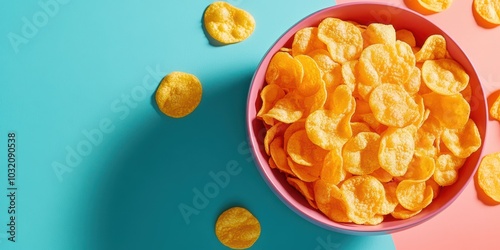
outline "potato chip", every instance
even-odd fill
[[[421,85],[421,70],[417,67],[413,67],[413,69],[409,77],[405,83],[403,83],[403,86],[406,91],[407,92],[411,95],[413,95],[417,94],[420,89]]]
[[[400,204],[398,204],[395,208],[393,212],[391,213],[392,217],[396,218],[397,219],[408,219],[420,213],[423,210],[413,211],[409,210],[405,208]]]
[[[303,98],[298,93],[294,92],[289,92],[291,93],[286,94],[282,99],[278,100],[274,106],[265,114],[263,114],[263,118],[268,117],[273,118],[281,122],[286,123],[292,123],[298,120],[302,117],[304,113],[303,102]]]
[[[404,179],[415,180],[426,181],[432,177],[434,173],[436,168],[436,164],[434,158],[427,156],[423,155],[425,156],[414,155],[405,174],[403,176]]]
[[[311,183],[307,183],[297,178],[291,177],[287,177],[287,181],[290,185],[296,189],[304,196],[311,207],[317,209],[317,206],[314,200],[314,185]]]
[[[399,202],[397,198],[396,191],[398,184],[395,182],[389,182],[387,183],[383,183],[384,188],[385,192],[385,198],[379,214],[384,215],[386,215],[392,213],[395,209]]]
[[[396,41],[395,45],[381,44],[375,44],[368,47],[363,50],[359,58],[357,66],[359,79],[358,93],[366,100],[371,90],[381,84],[386,83],[398,84],[406,82],[412,72],[415,65],[415,57],[411,48],[408,44],[400,41]]]
[[[290,55],[289,53],[280,51],[273,56],[270,61],[265,75],[265,79],[268,84],[276,84],[286,90],[291,90],[296,88],[301,83],[304,74],[304,70],[301,63]]]
[[[259,238],[261,231],[261,227],[259,221],[250,211],[242,207],[231,207],[220,214],[215,224],[215,233],[220,242],[227,247],[234,249],[246,249],[251,247]]]
[[[284,132],[283,136],[284,142],[284,148],[286,152],[286,145],[288,145],[288,141],[291,135],[300,130],[306,129],[305,128],[305,120],[303,119],[290,124],[286,129]]]
[[[379,148],[380,144],[380,137],[377,133],[371,132],[361,132],[349,139],[344,146],[342,152],[343,165],[346,170],[350,173],[356,175],[363,175],[370,174],[377,169],[381,167],[378,162],[374,160],[378,157]]]
[[[500,24],[500,5],[499,1],[495,0],[474,0],[473,4],[473,8],[474,10],[479,16],[481,18],[487,22],[491,24],[498,25]]]
[[[264,138],[264,144],[265,150],[268,155],[270,155],[269,148],[270,143],[271,143],[276,136],[283,136],[284,131],[287,129],[288,125],[280,122],[277,123],[270,128],[268,129]]]
[[[498,121],[500,121],[500,96],[498,96],[494,102],[489,110],[490,117],[497,120]]]
[[[433,199],[437,198],[440,192],[441,188],[441,186],[432,178],[431,178],[426,181],[426,185],[431,187],[433,190]]]
[[[491,153],[483,157],[479,166],[477,176],[478,184],[481,189],[485,192],[485,194],[497,202],[500,202],[500,152],[495,153]]]
[[[328,152],[315,144],[310,140],[305,130],[300,130],[291,135],[286,146],[287,151],[292,160],[296,163],[307,166],[312,166],[316,164],[322,165],[324,158]]]
[[[396,31],[396,39],[406,43],[412,47],[416,47],[416,40],[413,33],[410,31],[406,29],[401,29]]]
[[[427,60],[433,60],[442,59],[446,58],[447,53],[448,53],[446,45],[446,41],[444,37],[441,35],[435,34],[437,35],[432,35],[426,38],[426,39],[420,50],[416,53],[415,52],[415,57],[417,62],[423,62]]]
[[[419,211],[428,206],[432,202],[433,196],[433,189],[429,186],[427,186],[425,181],[411,180],[402,180],[398,185],[396,189],[396,195],[398,200],[402,207],[411,211]]]
[[[291,51],[293,56],[301,55],[305,55],[314,50],[318,49],[322,49],[326,50],[327,48],[325,44],[320,40],[318,38],[318,27],[306,27],[297,31],[294,35]]]
[[[326,150],[331,150],[341,148],[352,135],[352,130],[350,124],[350,116],[343,114],[338,114],[332,111],[322,110],[317,110],[307,117],[305,126],[307,134],[310,140],[315,144]]]
[[[307,55],[314,59],[321,71],[323,82],[324,80],[327,91],[331,91],[335,89],[339,85],[342,83],[342,79],[340,76],[342,66],[338,63],[333,60],[330,55],[328,51],[324,49],[318,49],[308,53]]]
[[[352,115],[355,111],[356,105],[356,101],[353,97],[350,88],[346,85],[342,84],[337,87],[333,92],[329,93],[329,97],[328,97],[324,106],[325,110],[330,110],[337,114],[341,114]]]
[[[276,102],[285,96],[285,91],[280,87],[276,84],[267,84],[262,90],[260,94],[260,96],[262,100],[262,105],[258,113],[257,114],[258,117],[262,117],[262,115],[268,112],[274,106]]]
[[[181,118],[188,115],[194,111],[201,101],[202,95],[202,86],[200,80],[195,75],[188,73],[175,71],[168,74],[162,80],[156,91],[155,97],[158,108],[166,115],[175,118]]]
[[[374,177],[378,180],[383,183],[387,183],[392,181],[394,178],[392,175],[382,168],[381,167],[373,171],[370,175]]]
[[[401,85],[391,84],[381,84],[373,90],[372,94],[370,95],[369,102],[370,107],[376,119],[381,123],[388,126],[399,127],[404,127],[412,123],[417,119],[419,114],[418,107],[413,98],[405,91]]]
[[[321,179],[316,181],[314,185],[314,190],[315,200],[319,210],[332,220],[336,222],[352,222],[347,216],[347,206],[345,198],[339,187],[334,184],[328,182]]]
[[[412,159],[415,151],[415,143],[413,135],[410,129],[389,127],[382,135],[380,141],[380,146],[378,154],[378,160],[381,167],[393,176],[401,176],[405,174]]]
[[[365,43],[365,47],[369,45],[376,44],[383,44],[394,45],[396,41],[396,32],[393,26],[389,24],[376,23],[372,23],[367,26],[366,30],[362,33]]]
[[[361,176],[354,176],[344,181],[340,188],[341,191],[344,195],[346,203],[346,210],[348,218],[357,224],[364,224],[368,222],[382,210],[385,198],[385,190],[383,185],[375,178],[369,175],[365,175]]]
[[[254,17],[251,14],[244,10],[236,7],[224,1],[217,1],[209,5],[205,11],[204,16],[204,26],[209,35],[216,40],[224,44],[228,44],[240,42],[248,38],[253,32],[256,25]]]
[[[352,60],[346,62],[342,64],[341,68],[341,72],[343,83],[349,87],[353,93],[355,92],[357,83],[357,78],[356,74],[357,74],[356,66],[358,62],[358,60]]]
[[[451,5],[453,1],[454,0],[418,0],[418,2],[421,6],[427,10],[434,12],[441,12],[449,8]]]
[[[457,181],[458,177],[458,170],[461,168],[465,161],[465,159],[459,158],[453,155],[449,154],[442,154],[437,157],[436,162],[436,168],[433,177],[434,181],[441,186],[448,186],[453,184]]]
[[[464,128],[460,129],[444,129],[442,136],[442,141],[451,152],[456,156],[460,158],[466,158],[478,150],[482,143],[481,137],[477,126],[473,120],[469,119]]]
[[[324,83],[323,83],[320,70],[314,59],[306,55],[298,55],[293,57],[300,62],[303,68],[304,72],[302,80],[297,87],[297,91],[303,96],[309,96],[317,92]]]
[[[315,181],[319,179],[322,169],[322,162],[316,162],[312,165],[311,166],[307,166],[294,162],[290,156],[288,159],[288,164],[294,176],[295,176],[302,181],[310,183]]]
[[[290,175],[294,175],[288,163],[287,156],[287,155],[283,147],[283,139],[280,137],[274,139],[271,143],[269,147],[270,155],[274,162],[276,166],[280,171]]]
[[[427,60],[423,63],[422,70],[422,77],[423,81],[430,89],[439,94],[446,95],[451,95],[459,93],[464,90],[467,86],[469,82],[469,76],[460,64],[454,60],[450,59],[441,59],[437,60]]]
[[[437,118],[430,116],[424,121],[422,125],[417,131],[415,139],[415,154],[419,156],[428,156],[432,158],[436,157],[438,152],[437,147],[441,140],[441,136],[444,129]]]
[[[351,122],[352,135],[354,136],[359,133],[362,132],[373,132],[369,126],[365,123],[361,122]]]
[[[318,26],[318,37],[322,42],[326,44],[332,58],[335,62],[341,63],[358,58],[363,48],[363,40],[361,32],[355,25],[337,18],[329,17],[321,21]]]
[[[448,96],[440,95],[436,93],[430,93],[422,96],[424,99],[425,106],[430,110],[430,116],[434,116],[440,123],[443,126],[450,129],[461,129],[465,126],[469,119],[470,113],[470,106],[461,94],[450,95]]]
[[[340,150],[336,149],[328,152],[324,159],[323,166],[320,174],[320,178],[325,181],[336,185],[345,179],[349,175],[346,171],[343,166],[343,159]]]

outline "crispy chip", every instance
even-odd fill
[[[436,164],[434,158],[427,156],[423,155],[425,156],[414,155],[414,156],[408,168],[406,173],[403,176],[404,179],[426,181],[432,177],[434,173],[436,168]]]
[[[342,151],[342,155],[344,167],[349,173],[357,175],[363,175],[370,174],[374,171],[380,167],[379,163],[373,160],[378,157],[379,148],[380,144],[380,137],[377,133],[371,132],[361,132],[349,139],[344,146]]]
[[[346,171],[343,166],[343,160],[341,152],[337,149],[338,150],[332,150],[328,152],[324,159],[323,166],[320,174],[320,178],[325,181],[336,185],[345,179],[349,175]]]
[[[396,39],[406,43],[412,47],[412,48],[416,46],[416,40],[413,33],[410,31],[406,29],[401,29],[396,31]]]
[[[261,231],[260,223],[254,215],[246,209],[241,207],[232,207],[223,212],[218,218],[215,225],[215,233],[220,242],[227,247],[234,249],[246,249],[251,247],[259,238]]]
[[[308,136],[313,143],[324,149],[329,150],[337,149],[342,147],[352,135],[352,130],[350,124],[350,116],[343,114],[338,114],[332,111],[322,110],[317,110],[309,115],[306,120],[306,124],[305,125]]]
[[[484,191],[486,195],[487,195],[495,201],[500,202],[500,152],[496,153],[492,153],[487,155],[483,157],[479,166],[477,175],[479,187]]]
[[[322,42],[326,44],[332,58],[335,62],[341,63],[358,58],[363,48],[363,40],[361,32],[355,25],[337,18],[330,17],[322,20],[318,26],[318,37]]]
[[[276,166],[280,171],[290,175],[294,175],[288,163],[287,156],[287,155],[283,147],[283,139],[280,137],[274,139],[271,143],[269,147],[270,149],[270,155],[274,162]]]
[[[179,118],[184,117],[193,112],[200,103],[202,96],[202,86],[200,81],[195,75],[188,73],[175,71],[177,72],[172,72],[164,77],[156,91],[155,97],[159,110],[168,116],[175,118]]]
[[[271,110],[267,114],[263,114],[263,118],[268,117],[273,118],[279,121],[286,123],[290,123],[294,122],[298,120],[302,117],[304,112],[303,109],[303,99],[298,93],[294,92],[289,92],[291,93],[286,94],[282,99],[278,100]]]
[[[321,73],[320,69],[314,59],[309,56],[305,55],[298,55],[293,57],[300,62],[303,68],[304,72],[302,80],[297,87],[297,91],[303,96],[309,96],[317,92],[324,84],[322,80]]]
[[[262,100],[262,106],[257,115],[258,117],[262,117],[262,115],[268,112],[274,106],[276,102],[285,96],[285,93],[283,89],[276,84],[267,84],[262,90],[260,94],[260,96]]]
[[[430,89],[439,94],[446,95],[451,95],[456,94],[464,90],[467,86],[469,82],[469,76],[460,64],[454,60],[450,59],[441,59],[437,60],[427,60],[423,63],[422,70],[422,77],[423,81]]]
[[[453,1],[454,0],[418,0],[418,2],[421,6],[427,10],[434,12],[441,12],[449,8],[451,5]]]
[[[346,210],[348,218],[358,224],[364,224],[370,221],[382,210],[385,198],[385,189],[381,182],[369,175],[365,175],[361,176],[354,176],[344,181],[340,188],[345,197],[347,209]]]
[[[500,24],[500,3],[496,0],[474,0],[473,5],[473,7],[475,11],[482,19],[491,24],[498,25]]]
[[[317,206],[314,200],[314,184],[305,182],[297,178],[291,177],[287,177],[287,182],[296,189],[304,196],[311,207],[317,209]]]
[[[434,35],[428,36],[421,48],[416,54],[415,52],[415,57],[417,62],[423,62],[427,60],[434,60],[446,58],[446,56],[448,52],[446,46],[446,42],[445,38],[441,35]]]
[[[321,71],[323,82],[324,80],[327,91],[331,91],[341,84],[342,80],[340,73],[342,69],[342,65],[334,61],[331,57],[328,51],[324,49],[318,49],[308,53],[307,55],[314,59]]]
[[[500,96],[498,96],[494,102],[489,110],[490,117],[497,120],[498,121],[500,121]]]
[[[351,222],[347,215],[347,206],[345,198],[339,187],[334,184],[328,182],[321,179],[316,181],[314,185],[314,190],[315,200],[319,210],[332,220],[338,222]]]
[[[326,50],[327,48],[325,44],[320,40],[318,38],[318,27],[307,27],[299,30],[295,33],[292,45],[292,54],[294,57],[298,55],[303,55],[307,54],[312,51],[318,49],[322,49]]]
[[[442,154],[437,157],[436,162],[436,168],[433,177],[434,181],[441,186],[448,186],[453,184],[457,181],[458,177],[458,169],[460,169],[464,163],[466,159],[459,158],[453,155],[449,154]]]
[[[419,211],[428,206],[432,202],[433,196],[433,191],[432,187],[426,185],[426,181],[410,180],[402,180],[398,185],[396,191],[396,195],[398,200],[402,207],[411,211]]]
[[[369,45],[376,44],[383,44],[394,45],[396,41],[396,32],[393,26],[389,24],[376,23],[372,23],[367,26],[366,30],[362,33],[365,43],[365,47]]]
[[[218,1],[209,5],[205,11],[204,18],[204,25],[209,35],[216,40],[224,44],[228,44],[240,42],[248,38],[253,32],[256,25],[253,16],[245,10],[238,8],[226,2]]]
[[[391,84],[382,84],[374,89],[369,99],[369,104],[377,121],[387,126],[404,127],[415,121],[418,117],[419,113],[418,106],[408,93],[404,89],[401,85]]]
[[[413,211],[409,210],[405,208],[400,204],[399,203],[391,214],[394,218],[399,219],[408,219],[420,213],[423,210]]]
[[[287,151],[291,158],[295,163],[307,166],[322,165],[324,158],[328,152],[315,144],[310,140],[305,130],[300,130],[291,135],[286,146]]]
[[[404,128],[399,128],[389,127],[382,135],[380,141],[380,146],[378,154],[378,159],[381,167],[393,176],[401,176],[405,174],[412,159],[415,151],[415,143],[413,135],[410,129]]]
[[[265,79],[268,84],[276,84],[281,87],[287,90],[295,89],[301,82],[304,74],[304,70],[301,63],[297,60],[292,57],[288,52],[278,52],[272,57],[266,72]]]
[[[302,181],[310,183],[315,181],[319,179],[322,169],[322,162],[317,162],[310,166],[307,166],[294,162],[290,156],[288,159],[288,164],[294,176],[295,176]]]
[[[482,141],[477,126],[473,120],[469,119],[464,128],[460,129],[444,129],[442,136],[442,141],[451,152],[456,156],[460,158],[466,158],[478,150],[482,143]]]
[[[450,129],[461,129],[465,126],[469,119],[470,113],[470,106],[461,94],[457,94],[448,96],[440,95],[436,93],[430,93],[422,96],[424,99],[425,106],[430,110],[430,115],[438,119],[443,126]]]
[[[385,198],[379,214],[384,215],[390,214],[390,213],[394,212],[395,209],[399,202],[397,198],[396,192],[398,184],[395,182],[390,182],[386,183],[383,183],[383,184],[385,191]]]

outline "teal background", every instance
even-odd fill
[[[286,207],[274,194],[261,177],[252,160],[247,144],[244,118],[247,92],[254,71],[266,51],[286,29],[310,13],[335,4],[332,0],[301,1],[297,0],[235,0],[227,2],[250,12],[256,18],[257,28],[248,40],[227,46],[212,46],[202,30],[202,12],[212,1],[200,0],[98,1],[42,0],[38,1],[1,1],[0,6],[0,206],[0,249],[103,249],[224,249],[215,236],[213,228],[216,218],[225,209],[237,205],[246,207],[261,221],[262,233],[252,249],[395,249],[391,236],[362,237],[338,234],[313,225]],[[172,119],[159,113],[154,102],[154,91],[162,77],[172,71],[184,71],[197,75],[203,84],[203,98],[197,109],[184,119]],[[17,134],[17,243],[7,242],[7,134],[10,130]],[[197,192],[206,189],[212,194],[186,222],[178,207],[182,203],[192,207]],[[213,189],[215,183],[210,174],[225,171],[227,164],[235,164],[240,172],[230,177],[226,186]],[[41,25],[16,49],[9,40],[12,34],[22,35],[26,20],[33,23],[33,17]],[[44,3],[51,3],[49,11],[44,10]],[[58,174],[54,166],[66,171]]]

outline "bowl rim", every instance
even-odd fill
[[[278,184],[272,182],[273,170],[270,169],[268,162],[258,156],[259,147],[259,143],[254,133],[254,129],[252,125],[256,117],[250,113],[251,106],[255,106],[255,98],[252,98],[252,94],[258,98],[260,91],[255,91],[256,80],[258,73],[262,70],[266,60],[272,58],[271,52],[277,48],[279,44],[284,44],[293,38],[293,30],[296,29],[308,20],[315,17],[325,15],[330,12],[340,9],[363,5],[392,8],[396,10],[406,12],[414,17],[425,21],[446,38],[448,45],[448,41],[456,45],[458,50],[457,54],[462,54],[464,58],[468,63],[473,74],[476,76],[480,94],[480,99],[485,100],[479,104],[487,111],[487,105],[486,98],[482,84],[476,69],[466,53],[462,49],[457,42],[440,27],[428,19],[423,15],[411,9],[378,2],[370,2],[362,1],[360,2],[355,2],[339,4],[321,9],[307,15],[292,25],[279,36],[266,51],[259,62],[251,80],[247,97],[246,110],[246,127],[248,140],[257,169],[269,187],[278,198],[290,209],[301,217],[314,224],[323,228],[336,232],[357,235],[375,235],[393,233],[405,230],[414,227],[423,223],[438,215],[453,203],[463,192],[474,177],[478,168],[480,160],[484,154],[483,147],[487,132],[487,127],[485,124],[481,136],[482,142],[480,148],[473,154],[477,154],[478,159],[475,163],[472,172],[454,196],[434,211],[418,219],[398,220],[404,222],[399,226],[385,227],[381,227],[365,225],[358,225],[351,223],[340,223],[332,221],[328,224],[318,220],[306,212],[302,211],[300,207],[284,196],[282,189]],[[487,124],[488,113],[481,117]]]

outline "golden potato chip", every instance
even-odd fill
[[[442,141],[451,152],[456,156],[460,158],[466,158],[478,150],[482,143],[481,137],[477,126],[473,120],[469,119],[464,128],[460,129],[444,129],[442,136]]]
[[[228,44],[240,42],[248,38],[253,32],[256,26],[254,17],[251,14],[244,10],[236,7],[224,1],[217,1],[209,5],[205,11],[204,16],[204,26],[209,35],[216,40],[224,44]]]
[[[450,95],[448,96],[440,95],[436,93],[430,93],[422,96],[424,99],[425,106],[430,110],[430,116],[433,116],[438,119],[441,125],[447,128],[452,129],[461,129],[465,126],[469,119],[470,113],[470,106],[461,94]]]
[[[366,100],[372,89],[383,83],[401,84],[407,81],[413,71],[415,64],[415,57],[411,48],[408,44],[400,41],[396,41],[395,45],[381,44],[376,44],[369,46],[363,50],[359,58],[357,66],[359,79],[358,91],[361,96]]]
[[[380,146],[378,154],[378,160],[381,167],[393,176],[401,176],[405,174],[412,159],[415,151],[415,141],[411,130],[406,128],[398,128],[390,127],[381,135],[380,142]]]
[[[331,150],[341,148],[352,135],[352,130],[350,124],[350,116],[343,114],[338,114],[332,111],[322,110],[317,110],[307,117],[305,126],[307,134],[310,140],[315,144],[326,150]]]
[[[342,85],[337,86],[333,92],[329,93],[329,97],[328,97],[324,106],[324,110],[330,110],[337,114],[345,114],[351,116],[355,112],[356,106],[356,101],[353,97],[350,88],[346,85],[342,84]]]
[[[381,167],[373,171],[370,175],[374,177],[378,180],[383,183],[387,183],[392,181],[394,178],[392,175],[382,168]]]
[[[490,153],[482,158],[481,162],[478,169],[477,178],[479,187],[484,191],[487,196],[500,203],[500,153]]]
[[[293,173],[294,177],[295,176],[302,181],[310,183],[315,181],[319,179],[322,169],[322,162],[316,162],[312,165],[311,166],[307,166],[294,162],[290,156],[288,159],[288,164]]]
[[[459,93],[464,90],[467,86],[469,82],[469,76],[460,64],[454,60],[450,59],[441,59],[437,60],[427,60],[423,63],[422,70],[422,77],[423,81],[430,89],[439,94],[446,95],[451,95]]]
[[[500,121],[500,96],[498,96],[494,102],[489,110],[490,117],[497,120],[498,121]]]
[[[364,175],[362,176],[354,176],[344,181],[340,188],[341,191],[344,195],[346,203],[346,210],[348,218],[357,224],[364,224],[368,222],[382,210],[385,198],[385,189],[381,182],[369,175]]]
[[[436,34],[437,35],[432,35],[426,38],[426,39],[420,50],[416,53],[415,52],[415,57],[417,62],[423,62],[427,60],[434,60],[446,58],[447,53],[448,53],[446,45],[446,41],[444,37],[442,35]]]
[[[448,186],[453,184],[457,181],[458,177],[458,169],[460,169],[464,163],[465,159],[457,157],[451,154],[442,154],[437,157],[436,162],[436,168],[433,177],[434,181],[441,186]]]
[[[298,93],[294,92],[289,92],[289,93],[275,103],[275,104],[267,113],[262,115],[263,118],[268,117],[273,118],[281,122],[286,123],[290,123],[294,122],[298,120],[302,117],[304,112],[303,109],[303,98]]]
[[[262,105],[258,113],[257,114],[258,117],[262,117],[262,115],[267,113],[274,106],[277,101],[285,96],[285,91],[280,87],[276,84],[267,84],[262,90],[260,94],[260,96],[262,100]]]
[[[287,156],[287,155],[283,147],[283,139],[280,137],[276,137],[271,143],[269,147],[270,155],[274,162],[276,166],[280,171],[290,175],[294,175],[288,163]]]
[[[264,138],[264,142],[265,152],[269,155],[270,155],[269,148],[270,143],[272,142],[276,135],[277,136],[282,136],[284,132],[288,126],[288,124],[283,124],[285,123],[278,122],[270,128],[268,129]]]
[[[312,183],[308,183],[301,180],[297,178],[291,177],[287,177],[287,181],[290,185],[296,189],[305,197],[308,202],[313,208],[317,209],[317,206],[314,200],[314,187]]]
[[[418,0],[418,2],[421,6],[427,10],[434,12],[441,12],[449,8],[451,5],[453,1],[454,0]]]
[[[297,87],[297,91],[303,96],[309,96],[317,92],[324,84],[321,76],[321,72],[319,68],[314,59],[309,56],[305,55],[298,55],[293,57],[300,62],[303,68],[304,72],[302,80]]]
[[[320,178],[325,181],[337,185],[346,178],[348,174],[343,166],[343,160],[342,155],[339,149],[331,150],[327,153],[324,159],[323,166],[320,174]]]
[[[405,208],[400,204],[398,204],[395,208],[393,212],[391,214],[394,218],[399,219],[408,219],[420,213],[423,210],[413,211],[409,210]]]
[[[434,173],[436,168],[436,164],[434,158],[427,156],[423,155],[425,156],[414,155],[414,156],[406,172],[403,176],[404,179],[415,180],[426,181],[432,177]]]
[[[349,87],[353,93],[356,89],[357,82],[357,78],[356,74],[357,74],[356,66],[358,62],[358,60],[352,60],[346,62],[342,64],[341,68],[341,72],[343,83]]]
[[[291,135],[300,130],[306,129],[305,128],[305,119],[301,119],[289,125],[284,132],[283,136],[284,142],[284,148],[286,152],[286,145],[288,145],[288,141]]]
[[[261,227],[259,222],[255,216],[248,210],[242,207],[232,207],[220,214],[215,224],[215,233],[220,242],[227,247],[234,249],[246,249],[251,247],[259,238],[261,231]]]
[[[421,127],[417,130],[415,142],[415,154],[419,156],[428,156],[432,158],[436,157],[438,152],[437,147],[441,140],[441,136],[444,129],[437,118],[430,116],[423,122]]]
[[[314,183],[314,190],[315,200],[319,210],[332,220],[336,222],[352,222],[347,216],[347,206],[345,198],[339,187],[334,184],[325,181],[320,179]]]
[[[366,30],[362,33],[365,43],[365,47],[369,45],[376,44],[383,44],[394,45],[396,41],[396,32],[393,26],[389,24],[376,23],[372,23],[367,26]]]
[[[326,50],[327,48],[325,44],[320,40],[318,38],[318,27],[306,27],[297,31],[294,35],[291,51],[293,56],[301,55],[305,55],[314,50],[318,49],[322,49]]]
[[[338,63],[333,60],[330,55],[328,51],[324,49],[319,49],[309,52],[307,55],[314,59],[321,71],[323,82],[324,80],[327,91],[331,91],[335,88],[342,83],[342,79],[340,76],[342,66]]]
[[[155,97],[159,110],[168,116],[175,118],[179,118],[184,117],[193,112],[200,103],[202,96],[202,86],[200,81],[195,75],[188,73],[175,71],[170,73],[164,77],[156,91]]]
[[[358,58],[363,48],[363,40],[361,32],[355,25],[337,18],[329,17],[321,21],[318,26],[318,37],[322,42],[326,44],[332,58],[335,62],[341,63]]]
[[[426,181],[410,180],[402,180],[398,185],[396,189],[396,195],[398,200],[402,207],[411,211],[419,211],[428,206],[432,202],[433,196],[433,191],[432,187],[426,185]]]
[[[409,77],[405,83],[403,85],[404,89],[411,95],[415,95],[420,90],[421,84],[421,70],[417,67],[413,67],[413,69]]]
[[[433,190],[433,194],[434,198],[433,199],[437,198],[441,189],[441,186],[432,178],[431,178],[426,181],[426,185],[431,187]]]
[[[369,103],[370,107],[376,119],[381,123],[388,126],[399,127],[404,127],[415,121],[418,117],[419,113],[418,106],[413,99],[404,89],[401,85],[391,84],[381,84],[373,90],[371,96],[370,94]]]
[[[396,31],[396,39],[406,43],[412,47],[416,47],[416,40],[413,33],[410,31],[406,29],[401,29]]]
[[[349,173],[357,175],[363,175],[370,174],[377,169],[381,167],[378,162],[374,160],[378,157],[379,148],[380,144],[380,137],[377,133],[371,132],[361,132],[354,136],[349,139],[345,144],[342,151],[343,166]]]
[[[286,90],[291,90],[296,88],[301,82],[304,74],[304,70],[302,65],[299,61],[292,57],[289,53],[280,51],[273,55],[270,61],[265,75],[265,79],[268,84],[276,84]]]
[[[500,4],[498,0],[474,0],[473,5],[473,7],[475,11],[482,19],[491,24],[498,25],[500,24]]]
[[[397,198],[396,191],[398,184],[395,182],[389,182],[387,183],[383,183],[383,184],[385,191],[385,198],[379,214],[384,215],[386,215],[392,213],[395,209],[399,202]]]
[[[315,144],[310,140],[305,130],[300,130],[291,135],[286,146],[287,151],[292,160],[296,163],[307,166],[312,166],[316,164],[322,165],[324,158],[328,152]]]

